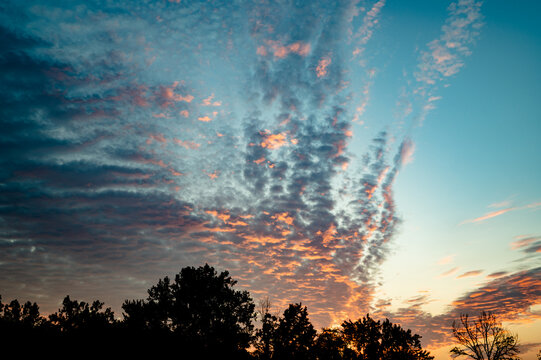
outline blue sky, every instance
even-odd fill
[[[534,335],[540,326],[541,166],[541,114],[537,102],[540,91],[541,28],[535,18],[540,6],[533,1],[379,1],[336,2],[194,2],[190,1],[106,2],[9,2],[1,6],[1,94],[0,247],[0,285],[2,297],[37,301],[45,313],[55,311],[65,293],[84,300],[96,296],[119,312],[123,299],[140,298],[158,278],[176,273],[181,267],[206,263],[229,271],[257,300],[269,296],[277,311],[291,302],[305,302],[317,327],[326,326],[370,312],[397,321],[423,335],[424,343],[441,359],[448,358],[449,333],[442,333],[460,313],[494,309],[520,335],[526,359],[532,359],[539,344]]]

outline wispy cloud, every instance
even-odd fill
[[[428,49],[421,51],[418,69],[414,74],[418,85],[413,92],[420,102],[417,117],[418,124],[422,125],[425,118],[430,111],[435,108],[435,101],[440,100],[441,96],[437,94],[439,83],[456,74],[464,65],[464,58],[471,54],[471,47],[479,33],[482,23],[481,6],[482,2],[473,0],[462,0],[452,3],[448,8],[449,15],[441,29],[441,35],[427,44]]]
[[[499,216],[504,214],[510,211],[515,210],[515,208],[505,208],[507,209],[503,209],[491,212],[477,218],[472,219],[463,221],[461,224],[474,223],[480,222]]]
[[[440,265],[445,265],[451,263],[454,259],[456,255],[454,254],[443,257],[437,261],[437,264]]]
[[[439,275],[441,277],[443,277],[451,275],[457,272],[459,268],[460,267],[455,267]]]
[[[524,236],[519,236],[515,237],[516,240],[510,243],[511,250],[515,250],[519,249],[526,253],[541,253],[541,236],[532,236],[526,235]]]
[[[537,202],[533,202],[535,203],[528,204],[524,206],[520,206],[510,207],[490,212],[482,216],[472,219],[463,221],[459,224],[476,223],[481,222],[507,213],[513,211],[529,209],[536,210],[541,207],[541,203]],[[491,204],[490,207],[494,207]]]
[[[469,271],[462,274],[458,276],[457,275],[457,279],[463,278],[476,276],[480,275],[483,271],[484,270],[472,270],[474,271]]]

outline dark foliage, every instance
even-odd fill
[[[318,336],[315,344],[314,353],[317,359],[334,360],[351,360],[357,358],[356,352],[352,349],[348,347],[348,343],[343,333],[340,329],[323,329],[321,333]]]
[[[367,316],[356,321],[344,321],[340,328],[323,330],[318,334],[309,320],[307,308],[300,303],[290,304],[281,316],[270,314],[270,301],[262,301],[259,315],[261,326],[254,331],[255,306],[248,292],[232,289],[236,284],[227,271],[219,273],[207,264],[199,268],[189,267],[183,268],[173,281],[166,277],[150,288],[146,300],[126,300],[123,305],[123,320],[116,320],[111,309],[104,307],[104,303],[97,300],[89,303],[65,297],[59,310],[48,317],[41,316],[37,303],[27,302],[21,305],[16,299],[4,305],[0,295],[0,345],[5,348],[16,349],[18,357],[25,358],[42,356],[52,350],[57,358],[103,357],[134,358],[152,358],[173,357],[183,359],[244,359],[255,358],[265,360],[343,360],[364,359],[385,360],[428,360],[432,358],[427,351],[421,350],[420,336],[387,321],[382,323]]]
[[[157,284],[148,290],[148,298],[144,300],[126,301],[123,305],[126,327],[130,330],[150,333],[152,332],[169,334],[186,349],[203,353],[238,354],[246,353],[252,339],[254,312],[255,305],[247,291],[237,291],[232,288],[237,283],[229,275],[227,271],[217,274],[216,270],[207,264],[200,268],[188,267],[182,269],[173,282],[167,277],[159,280]]]
[[[276,329],[274,339],[274,352],[273,359],[291,359],[299,360],[314,359],[312,349],[316,335],[316,331],[309,320],[307,309],[300,304],[290,304],[288,308],[284,311],[283,316],[279,319],[279,323]]]
[[[387,319],[382,323],[373,319],[368,315],[354,322],[347,320],[342,325],[342,334],[349,347],[355,351],[355,359],[370,360],[374,359],[387,360],[413,360],[418,359],[429,360],[433,358],[428,351],[422,350],[420,339],[421,337],[417,334],[412,334],[410,329],[405,330],[397,324],[393,324]]]

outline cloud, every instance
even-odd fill
[[[41,299],[44,311],[54,311],[59,303],[54,294],[94,295],[118,307],[125,298],[139,298],[158,277],[175,273],[180,267],[208,262],[231,273],[255,298],[269,296],[277,308],[301,300],[310,307],[312,320],[321,325],[360,315],[371,309],[380,268],[387,257],[400,223],[393,195],[393,185],[402,167],[411,161],[416,146],[411,138],[395,139],[388,130],[374,135],[365,153],[356,158],[349,147],[353,131],[349,107],[362,116],[371,86],[363,84],[360,104],[352,106],[344,57],[347,53],[342,40],[352,33],[355,49],[363,49],[375,31],[385,1],[377,1],[367,9],[359,26],[351,19],[358,9],[356,2],[313,2],[251,4],[241,7],[233,3],[215,7],[193,2],[144,4],[136,8],[122,4],[67,4],[26,6],[10,4],[2,16],[0,68],[1,176],[0,200],[0,280],[8,293]],[[451,17],[427,58],[433,64],[419,70],[426,78],[452,73],[452,58],[435,47],[446,46],[448,54],[466,54],[460,47],[470,41],[460,38],[477,22],[455,23],[477,8],[467,1],[450,8]],[[410,300],[417,308],[431,299],[421,297]],[[424,97],[434,103],[438,96],[429,94]],[[372,80],[375,72],[370,68],[365,75]],[[450,41],[460,39],[459,49]]]
[[[461,224],[474,223],[480,222],[499,216],[509,212],[514,211],[528,209],[533,209],[535,210],[541,206],[541,203],[532,203],[524,206],[518,207],[510,207],[490,212],[484,215],[477,218],[472,219],[461,222]]]
[[[514,238],[517,239],[509,244],[512,250],[515,250],[519,249],[526,253],[541,253],[541,236],[519,236]]]
[[[320,59],[316,68],[316,71],[317,77],[322,77],[326,75],[328,73],[327,72],[326,68],[331,64],[332,60],[330,57],[322,57],[324,58]]]
[[[491,212],[477,218],[472,219],[463,221],[461,224],[472,223],[481,222],[504,214],[510,211],[514,210],[514,208],[505,208],[507,209],[503,209]]]
[[[374,29],[377,25],[379,21],[379,17],[382,9],[387,1],[383,0],[379,0],[366,12],[362,20],[362,25],[358,29],[354,36],[355,39],[357,39],[357,45],[353,53],[355,57],[363,55],[365,50],[365,46],[373,35]]]
[[[501,277],[508,274],[508,272],[504,271],[498,271],[500,272],[495,272],[487,275],[487,278],[496,278]]]
[[[499,202],[488,205],[488,207],[495,208],[507,208],[512,206],[511,201],[506,200],[506,201]]]
[[[444,277],[452,274],[456,272],[459,268],[460,267],[455,267],[439,275],[440,277]]]
[[[478,288],[467,292],[452,302],[447,311],[438,315],[432,315],[415,306],[405,307],[393,312],[386,311],[376,312],[374,316],[378,315],[388,317],[391,321],[399,323],[417,333],[423,334],[423,346],[432,349],[450,345],[454,342],[452,335],[452,322],[458,321],[460,314],[468,314],[475,317],[483,311],[493,312],[501,322],[511,321],[515,322],[528,321],[540,318],[539,314],[532,312],[531,306],[541,303],[541,283],[539,279],[541,268],[538,267],[501,276],[489,281]]]
[[[464,65],[464,58],[471,54],[471,46],[479,35],[479,31],[482,26],[481,2],[473,0],[460,0],[449,5],[447,19],[441,29],[441,35],[427,44],[427,49],[421,51],[418,67],[414,75],[417,86],[410,95],[418,105],[415,116],[417,123],[421,125],[429,112],[435,108],[435,101],[440,100],[441,96],[437,95],[438,85],[443,81],[452,76],[457,74]]]
[[[353,160],[348,148],[352,133],[341,41],[352,30],[349,20],[356,3],[301,2],[287,5],[254,3],[241,9],[231,5],[213,9],[197,3],[149,5],[127,11],[122,4],[97,8],[93,4],[26,7],[8,6],[12,18],[1,28],[6,50],[0,57],[2,84],[0,91],[3,136],[0,140],[2,154],[0,219],[2,280],[6,293],[46,299],[42,304],[43,311],[54,311],[58,301],[53,294],[74,293],[99,297],[117,308],[125,298],[138,297],[159,277],[178,271],[178,267],[206,262],[227,270],[257,297],[269,295],[277,307],[301,300],[310,307],[313,320],[321,325],[368,310],[374,292],[375,278],[399,223],[392,195],[392,185],[412,146],[407,141],[393,152],[387,132],[377,135],[366,155],[366,170],[343,168]],[[209,67],[221,74],[220,81],[209,80]]]
[[[449,255],[442,258],[436,262],[440,265],[445,265],[451,263],[456,255],[452,254],[454,255]]]
[[[401,165],[403,166],[413,161],[413,155],[415,151],[415,146],[414,142],[410,139],[406,138],[403,143],[403,144],[400,149],[400,157]]]
[[[474,271],[469,271],[462,274],[458,276],[457,275],[457,279],[468,277],[476,276],[480,275],[483,271],[484,270],[472,270]]]
[[[462,0],[451,4],[448,9],[449,16],[445,24],[442,28],[442,33],[440,37],[428,43],[429,50],[422,53],[421,56],[422,61],[416,76],[417,81],[425,84],[432,85],[446,77],[456,74],[463,65],[463,57],[469,55],[471,51],[469,47],[474,41],[479,29],[482,25],[481,21],[482,17],[480,11],[481,3],[473,0]]]

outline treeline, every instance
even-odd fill
[[[57,357],[147,357],[172,356],[183,359],[217,358],[224,359],[297,359],[302,360],[315,359],[409,360],[434,358],[421,347],[420,336],[386,320],[376,321],[368,315],[357,320],[346,320],[337,328],[327,328],[317,332],[309,319],[307,308],[301,304],[290,304],[281,316],[271,315],[269,301],[261,303],[258,311],[248,292],[234,290],[235,282],[226,271],[219,274],[207,264],[198,268],[186,267],[172,280],[166,277],[150,288],[146,300],[126,300],[122,306],[122,320],[116,319],[112,310],[99,301],[89,303],[76,301],[66,296],[60,309],[47,317],[40,316],[38,304],[29,302],[21,305],[16,299],[4,305],[0,299],[0,345],[4,350],[11,348],[20,356],[30,355],[37,356],[49,353]]]

